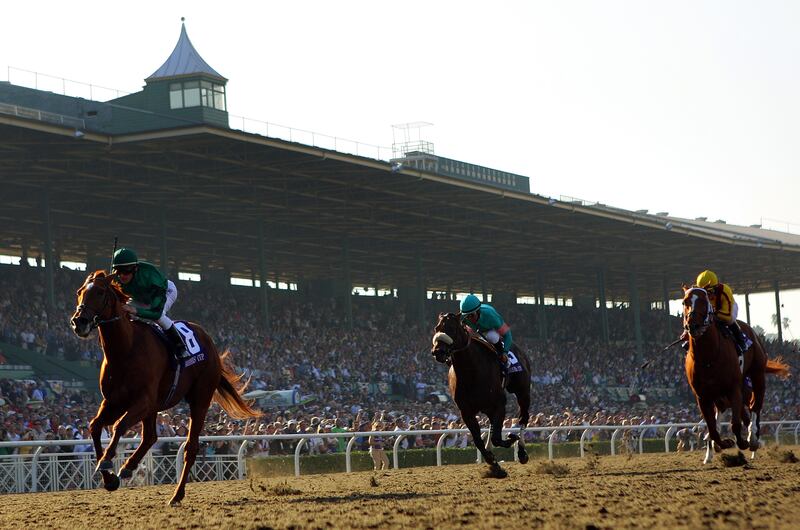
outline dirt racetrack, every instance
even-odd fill
[[[702,453],[659,454],[555,460],[560,468],[546,470],[546,461],[533,460],[525,466],[511,463],[504,464],[510,475],[505,479],[482,479],[483,466],[466,465],[341,474],[188,484],[186,500],[178,508],[165,506],[172,492],[172,486],[122,488],[114,494],[101,490],[3,496],[0,506],[0,528],[372,528],[442,528],[465,527],[496,528],[796,528],[800,527],[800,463],[786,462],[789,450],[798,455],[798,447],[783,447],[779,450],[762,450],[752,466],[724,467],[718,454],[710,466],[701,465]],[[551,473],[566,470],[561,477]]]

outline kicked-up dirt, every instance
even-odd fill
[[[800,464],[787,451],[800,455],[798,446],[761,450],[752,465],[726,467],[718,454],[711,465],[702,466],[702,452],[560,459],[551,464],[536,459],[525,465],[504,463],[509,475],[506,479],[483,478],[485,465],[467,465],[283,478],[255,478],[239,481],[188,484],[186,499],[177,508],[165,505],[172,494],[172,486],[129,487],[110,493],[103,490],[7,495],[0,501],[0,528],[96,529],[139,528],[491,528],[733,528],[800,528]]]

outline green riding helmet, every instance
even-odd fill
[[[477,296],[470,294],[464,298],[461,302],[460,306],[460,310],[462,314],[468,314],[480,309],[481,303]]]
[[[112,261],[112,267],[115,269],[119,267],[129,266],[138,264],[138,258],[136,254],[133,250],[126,248],[120,248],[114,253]]]

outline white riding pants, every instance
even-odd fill
[[[178,293],[177,288],[171,280],[167,281],[166,301],[161,315],[157,321],[161,328],[165,330],[169,329],[173,324],[173,322],[167,315],[168,310],[170,309],[177,299]]]

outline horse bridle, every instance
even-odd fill
[[[708,296],[708,292],[701,288],[696,287],[689,290],[689,293],[696,291],[701,291],[706,295],[707,311],[702,324],[694,329],[694,334],[693,332],[692,325],[689,323],[695,313],[694,306],[694,300],[691,309],[684,319],[684,324],[683,328],[693,337],[701,337],[713,322],[714,309]]]
[[[105,310],[112,298],[109,292],[113,287],[108,286],[104,288],[103,303],[99,311],[92,310],[96,313],[91,320],[90,331],[103,325],[119,320],[120,316],[118,315],[108,319],[102,320],[101,321],[100,316]],[[86,304],[79,304],[76,308],[76,313],[82,316],[87,308]],[[94,277],[91,277],[90,282],[94,283]]]
[[[455,339],[443,331],[439,331],[434,334],[432,341],[434,347],[433,352],[435,356],[438,351],[442,351],[446,358],[452,358],[453,353],[466,349],[469,345],[471,338],[467,332],[463,334],[467,336],[463,346],[457,346],[455,343]],[[455,318],[459,318],[458,315],[454,315]]]

